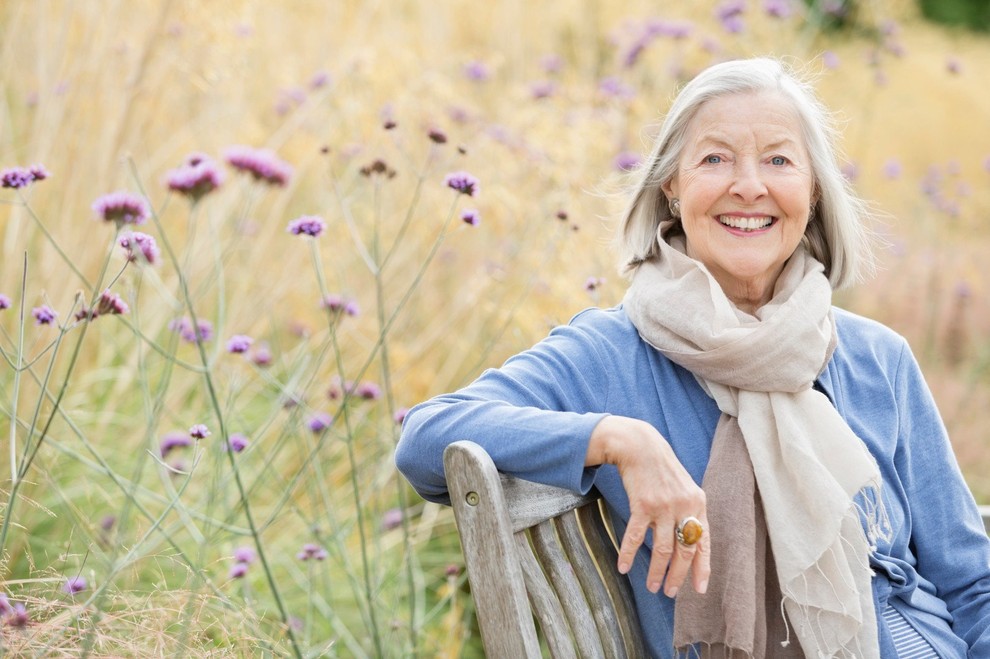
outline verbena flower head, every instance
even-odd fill
[[[355,394],[359,397],[366,400],[376,400],[380,398],[382,394],[380,387],[375,383],[368,381],[363,381],[356,386],[355,390]]]
[[[444,184],[448,187],[462,194],[470,196],[474,196],[479,189],[479,183],[478,179],[469,173],[462,171],[449,173],[444,180]]]
[[[764,0],[763,6],[766,13],[770,16],[776,18],[785,19],[791,16],[794,10],[791,0]]]
[[[206,341],[212,340],[213,332],[213,326],[209,321],[202,319],[197,319],[197,324],[195,330],[189,318],[182,318],[170,322],[168,327],[173,331],[178,332],[183,340],[194,344],[197,340]]]
[[[197,439],[204,439],[212,434],[211,433],[205,424],[196,424],[189,429],[189,433],[192,438]]]
[[[82,576],[73,576],[67,578],[62,587],[63,592],[73,595],[82,591],[88,587],[87,581]]]
[[[605,283],[605,279],[600,277],[596,277],[592,276],[587,279],[585,283],[585,288],[588,292],[592,292],[596,290],[601,287]]]
[[[23,604],[21,603],[17,603],[13,605],[13,613],[8,616],[6,620],[6,625],[15,628],[22,628],[30,624],[30,618]]]
[[[187,447],[192,445],[192,440],[187,433],[173,432],[165,435],[160,442],[160,454],[163,459],[173,450],[179,448]]]
[[[249,336],[243,335],[234,335],[227,341],[227,351],[233,354],[242,354],[247,352],[253,343],[253,339]]]
[[[297,557],[299,560],[306,561],[311,559],[319,561],[323,561],[328,557],[328,553],[324,548],[317,544],[313,543],[307,543],[303,546],[301,551],[297,553]]]
[[[273,357],[268,346],[263,344],[255,348],[251,356],[252,363],[259,367],[266,367],[271,365]]]
[[[228,448],[236,453],[240,453],[248,446],[249,442],[248,438],[244,435],[240,433],[234,433],[229,436],[228,441]]]
[[[225,152],[226,163],[238,170],[250,174],[254,179],[278,186],[286,186],[292,175],[292,167],[286,162],[278,158],[270,149],[258,149],[239,145],[228,148]]]
[[[393,508],[388,510],[383,514],[381,522],[382,529],[386,531],[394,529],[401,526],[404,517],[403,512],[400,508]]]
[[[185,164],[168,172],[166,180],[169,189],[189,197],[194,202],[221,186],[224,180],[223,173],[212,159],[203,154],[195,153],[187,157]]]
[[[491,74],[490,70],[484,62],[478,61],[472,61],[464,66],[464,73],[467,78],[476,82],[482,82],[490,78]]]
[[[409,412],[408,408],[403,407],[396,410],[393,416],[393,420],[397,425],[401,425]]]
[[[323,412],[317,412],[311,416],[307,424],[309,429],[314,433],[320,433],[329,427],[333,423],[333,418],[329,413]]]
[[[635,169],[641,164],[642,160],[640,155],[632,152],[622,151],[614,158],[614,165],[617,170],[624,171],[631,171]]]
[[[4,617],[9,615],[14,612],[13,606],[10,603],[8,597],[6,593],[0,592],[0,617]]]
[[[129,313],[129,307],[120,296],[106,289],[101,295],[97,305],[96,312],[99,315],[117,315]]]
[[[39,326],[53,324],[57,317],[57,313],[49,305],[42,305],[32,309],[32,315],[35,321],[35,324]]]
[[[42,164],[36,164],[29,167],[14,167],[0,170],[0,187],[4,188],[17,189],[26,187],[36,181],[41,181],[51,176]]]
[[[246,576],[249,567],[247,563],[241,562],[236,562],[230,567],[229,574],[229,578],[234,579],[240,579]]]
[[[144,224],[150,215],[150,210],[145,199],[135,194],[124,191],[117,191],[99,197],[94,203],[92,208],[104,221],[117,223],[118,225],[129,224]]]
[[[131,262],[143,261],[152,265],[156,263],[160,256],[160,252],[155,240],[152,236],[138,232],[131,232],[124,235],[120,238],[119,243],[125,251],[128,261]]]
[[[257,553],[253,547],[246,545],[238,547],[234,551],[234,560],[239,563],[252,564],[257,558]]]
[[[464,223],[473,226],[477,226],[481,220],[479,211],[477,209],[469,208],[461,211],[461,218]]]
[[[4,310],[10,308],[12,304],[11,299],[7,296],[3,294],[0,294],[0,310]]]
[[[321,303],[322,307],[336,314],[345,314],[353,317],[360,314],[360,308],[358,304],[355,300],[345,298],[341,295],[336,293],[326,295]]]
[[[326,226],[325,222],[319,216],[302,216],[288,223],[287,231],[294,235],[304,235],[313,237],[317,237],[325,230]]]

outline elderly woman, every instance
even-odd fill
[[[446,501],[442,451],[452,441],[468,437],[485,447],[502,472],[583,492],[594,486],[604,495],[620,544],[618,569],[630,577],[642,628],[654,656],[857,657],[990,657],[990,547],[976,505],[960,473],[934,402],[905,340],[886,327],[831,306],[831,290],[855,281],[871,264],[862,206],[839,172],[828,114],[807,85],[773,59],[753,59],[713,65],[684,87],[666,117],[620,228],[621,261],[632,282],[620,308],[586,310],[535,346],[460,391],[421,404],[408,414],[396,456],[399,469],[426,499]]]

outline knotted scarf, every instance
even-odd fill
[[[722,411],[702,485],[707,497],[712,573],[705,596],[683,587],[676,598],[674,644],[680,655],[755,657],[880,657],[868,555],[878,538],[887,531],[880,495],[880,475],[874,459],[824,395],[812,386],[830,358],[837,340],[831,312],[831,288],[820,263],[799,245],[776,281],[771,301],[751,315],[736,308],[704,266],[686,255],[683,237],[659,238],[660,256],[639,266],[622,304],[642,338],[675,363],[691,372]]]

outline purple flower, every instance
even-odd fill
[[[302,548],[302,549],[297,555],[298,560],[306,561],[312,559],[319,561],[325,560],[328,556],[328,552],[322,547],[314,543],[306,543]]]
[[[540,58],[540,66],[546,73],[551,74],[559,73],[563,66],[563,60],[558,54],[548,54]]]
[[[268,367],[271,363],[273,358],[268,346],[263,344],[256,348],[251,357],[251,361],[258,367]]]
[[[209,321],[202,319],[197,320],[197,325],[194,331],[191,321],[187,318],[170,321],[168,328],[179,333],[182,339],[193,344],[199,340],[204,341],[209,341],[213,335],[213,326]]]
[[[854,182],[858,178],[859,174],[859,168],[857,164],[851,162],[843,165],[841,168],[842,173],[846,179],[850,182]]]
[[[77,576],[67,578],[62,587],[63,592],[73,595],[86,589],[88,585],[84,577]]]
[[[150,210],[146,202],[142,197],[126,191],[117,191],[99,197],[94,203],[92,209],[105,221],[114,222],[119,225],[128,224],[141,224],[147,221],[150,214]]]
[[[793,12],[793,7],[790,0],[764,0],[764,11],[770,16],[776,18],[785,19],[791,16]]]
[[[109,532],[113,527],[117,520],[117,518],[113,515],[106,515],[101,519],[100,526],[101,530],[105,532]]]
[[[365,381],[358,384],[355,389],[355,394],[359,397],[366,400],[376,400],[380,398],[382,394],[380,387],[374,383],[369,381]]]
[[[10,308],[12,303],[10,298],[4,294],[0,294],[0,310],[4,310]]]
[[[408,408],[403,407],[396,410],[393,416],[393,419],[396,424],[401,425],[409,412]]]
[[[599,91],[609,97],[622,100],[630,99],[635,96],[635,92],[632,87],[624,83],[618,78],[614,76],[611,76],[601,79],[598,86]]]
[[[57,317],[57,313],[48,305],[42,305],[32,310],[32,316],[34,317],[36,325],[48,325],[54,323]]]
[[[309,83],[309,87],[314,90],[326,86],[331,80],[330,74],[325,71],[318,71],[311,76]]]
[[[491,74],[489,69],[486,64],[480,61],[472,61],[465,65],[464,69],[464,73],[467,78],[476,82],[481,82],[489,79]]]
[[[124,250],[128,261],[133,262],[140,260],[152,265],[157,262],[160,255],[155,239],[150,235],[138,232],[130,232],[121,237],[119,243]]]
[[[393,508],[388,510],[383,514],[381,522],[382,529],[386,531],[394,529],[402,525],[404,515],[402,510],[399,508]]]
[[[831,70],[838,68],[840,61],[838,55],[832,51],[825,51],[822,55],[822,60],[825,67]]]
[[[895,159],[888,159],[883,166],[883,170],[885,177],[892,180],[897,178],[901,175],[902,169],[900,162]]]
[[[556,93],[557,85],[553,80],[545,80],[543,81],[538,81],[531,84],[530,89],[531,96],[535,99],[541,99],[551,97]]]
[[[6,624],[11,627],[18,628],[22,628],[26,626],[30,623],[30,619],[23,604],[19,603],[13,604],[13,613],[8,616],[6,620]]]
[[[444,184],[448,187],[460,193],[470,196],[474,196],[480,187],[478,179],[472,175],[463,171],[449,173],[444,180]]]
[[[946,66],[947,70],[950,74],[956,75],[960,74],[962,70],[962,66],[961,62],[958,58],[954,57],[949,57],[946,62]]]
[[[21,167],[14,167],[0,170],[0,187],[4,188],[17,189],[25,187],[36,181],[41,181],[51,176],[42,164],[34,164],[27,168]]]
[[[204,439],[212,434],[211,433],[205,424],[196,424],[189,429],[189,433],[192,438],[199,439]]]
[[[613,162],[615,168],[620,171],[631,171],[637,168],[641,163],[641,155],[631,152],[623,151],[616,156]]]
[[[741,15],[732,15],[720,21],[724,30],[730,34],[741,34],[745,29],[745,23]]]
[[[239,579],[244,577],[247,573],[249,567],[247,563],[241,562],[236,562],[229,568],[229,578],[234,579]]]
[[[192,439],[185,433],[174,432],[165,435],[160,442],[160,454],[163,459],[173,450],[179,448],[187,447],[192,445]]]
[[[248,446],[249,442],[247,437],[239,432],[229,435],[228,442],[229,449],[236,453],[240,453]]]
[[[333,417],[329,414],[325,412],[317,412],[311,416],[307,424],[309,429],[314,433],[321,433],[331,425],[333,421]]]
[[[227,149],[224,154],[227,163],[238,170],[250,174],[254,179],[278,186],[285,186],[288,182],[292,175],[292,167],[287,163],[276,156],[270,149],[257,149],[246,146],[237,145]]]
[[[195,202],[219,187],[224,182],[224,176],[212,159],[202,154],[195,153],[188,156],[184,165],[167,173],[167,184],[169,189],[189,197]]]
[[[97,304],[96,313],[99,315],[117,315],[129,313],[129,307],[120,296],[106,289],[102,294]]]
[[[745,11],[746,5],[745,0],[725,0],[715,8],[715,15],[718,20],[723,22],[727,19],[741,15]]]
[[[9,602],[8,597],[6,593],[0,592],[0,616],[6,616],[11,614],[15,611]]]
[[[305,235],[313,237],[317,237],[323,232],[326,227],[325,223],[319,216],[302,216],[290,222],[287,228],[288,232],[294,235]]]
[[[235,549],[233,554],[235,561],[239,563],[250,564],[254,562],[257,558],[257,554],[254,548],[250,546],[242,546]]]
[[[601,287],[605,283],[605,279],[600,277],[592,277],[587,278],[584,287],[588,292],[592,292]]]
[[[473,226],[477,226],[481,220],[479,211],[471,208],[466,208],[461,213],[461,218],[464,223]]]
[[[241,354],[247,352],[250,347],[253,343],[253,339],[251,337],[244,335],[234,335],[227,341],[227,351],[233,354]]]

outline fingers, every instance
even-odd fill
[[[710,574],[710,540],[708,532],[707,519],[702,515],[699,520],[705,530],[700,540],[694,545],[687,545],[676,541],[674,522],[658,521],[654,528],[670,529],[668,531],[654,532],[653,545],[646,582],[647,589],[653,593],[658,592],[663,584],[666,596],[673,598],[682,587],[690,568],[692,576],[692,585],[696,592],[702,593],[706,592]],[[627,526],[620,549],[618,567],[621,574],[628,573],[639,549],[645,540],[646,530],[652,526],[640,517],[633,517]]]

